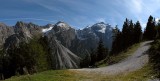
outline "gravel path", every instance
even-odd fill
[[[85,72],[90,73],[94,73],[98,74],[96,73],[104,74],[113,75],[129,72],[134,71],[141,68],[147,63],[148,63],[148,56],[146,52],[150,47],[150,43],[153,41],[145,41],[147,42],[142,42],[140,46],[132,55],[132,56],[127,57],[127,58],[120,62],[119,63],[104,67],[100,68],[92,68],[76,69],[72,69],[70,70]]]

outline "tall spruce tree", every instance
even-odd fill
[[[134,41],[135,43],[139,43],[141,41],[142,37],[142,29],[139,21],[137,21],[134,27]]]
[[[156,30],[157,34],[156,32],[156,38],[159,39],[160,39],[160,21],[159,19],[156,25]]]
[[[153,40],[154,39],[156,35],[155,24],[155,20],[151,15],[148,20],[146,28],[144,32],[144,39],[149,40]]]
[[[123,45],[122,34],[121,32],[118,28],[117,26],[113,31],[114,33],[113,40],[112,44],[111,55],[115,55],[119,53],[121,50],[122,52],[122,43]]]
[[[133,43],[134,45],[134,25],[132,21],[132,19],[129,23],[128,34],[128,39],[129,37],[128,42],[128,43],[127,47],[132,45]]]
[[[123,49],[127,48],[128,46],[128,42],[130,37],[128,36],[130,32],[129,31],[129,21],[126,17],[126,20],[123,25],[122,31],[123,41]]]
[[[106,56],[106,52],[102,39],[100,39],[97,49],[97,61],[104,60],[102,59],[106,58],[107,54]]]

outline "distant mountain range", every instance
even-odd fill
[[[7,53],[7,49],[13,49],[14,47],[18,47],[19,43],[24,42],[29,42],[29,40],[34,38],[35,37],[44,37],[47,41],[48,42],[47,45],[50,49],[50,53],[52,57],[53,65],[56,65],[52,67],[56,69],[71,68],[78,68],[80,63],[80,60],[85,58],[86,55],[90,55],[91,49],[96,49],[98,44],[99,40],[102,40],[104,44],[104,46],[110,49],[112,45],[113,27],[110,25],[103,22],[97,23],[91,26],[87,26],[86,28],[77,30],[72,27],[66,23],[61,21],[60,21],[55,24],[48,24],[45,26],[41,26],[31,23],[25,23],[21,21],[18,21],[15,26],[8,26],[2,23],[0,23],[0,47],[1,49],[5,49]]]

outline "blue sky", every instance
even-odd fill
[[[63,21],[68,23],[72,26],[78,29],[86,27],[88,25],[93,25],[93,24],[98,22],[102,22],[102,21],[110,24],[114,27],[116,24],[120,28],[121,28],[125,19],[125,18],[132,19],[135,23],[138,19],[140,21],[142,26],[145,27],[146,23],[148,19],[149,15],[153,15],[154,17],[159,18],[160,14],[160,0],[1,0],[0,3],[0,11],[1,9],[0,16],[0,22],[3,22],[9,25],[13,25],[18,21],[32,22],[36,24],[43,25],[44,25],[48,23],[54,24],[58,21]]]

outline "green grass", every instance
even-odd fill
[[[32,75],[26,75],[18,77],[14,76],[16,77],[12,77],[9,79],[4,81],[145,81],[149,79],[152,75],[151,65],[150,67],[149,64],[140,69],[136,71],[124,74],[115,75],[113,76],[109,75],[95,74],[88,73],[75,71],[65,70],[51,70],[39,73]]]
[[[141,43],[136,43],[138,44],[135,44],[131,46],[126,50],[120,53],[115,56],[110,56],[110,58],[109,63],[107,59],[108,59],[108,58],[101,61],[95,64],[99,67],[103,67],[108,65],[117,63],[123,60],[129,56],[130,56],[139,48],[140,44]]]

